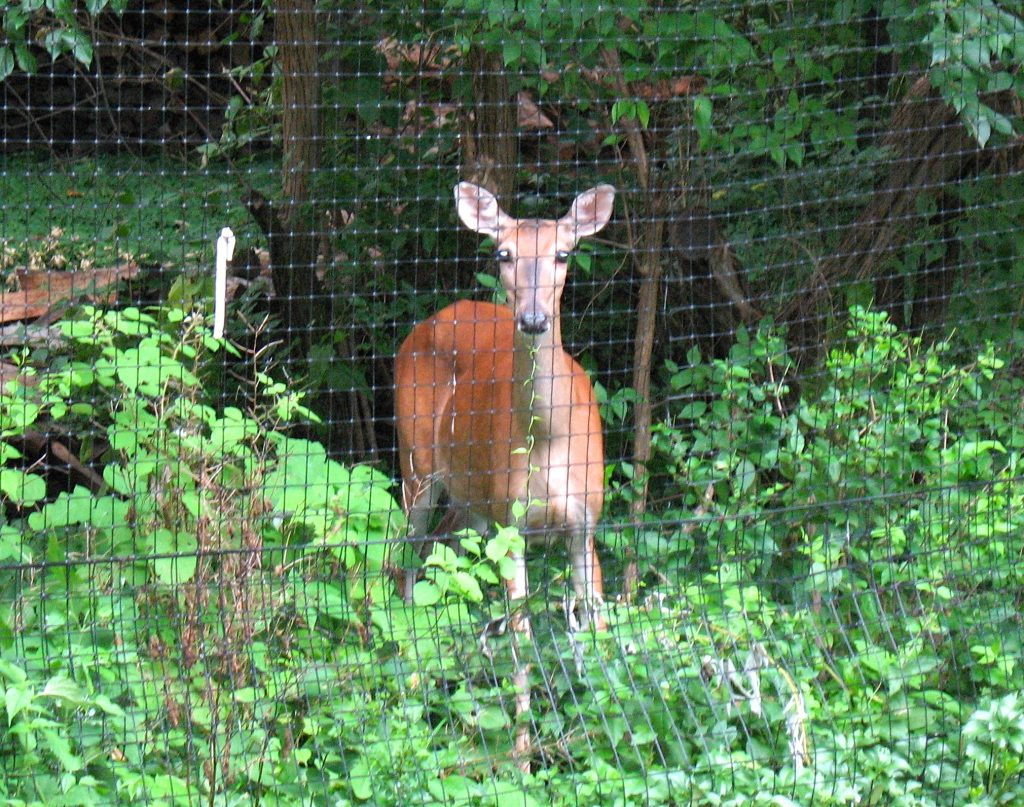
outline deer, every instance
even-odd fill
[[[561,219],[516,219],[505,213],[492,193],[472,183],[461,182],[455,186],[456,209],[461,222],[471,230],[492,239],[506,305],[460,299],[415,326],[399,348],[395,363],[396,423],[402,479],[402,499],[411,535],[426,536],[432,513],[445,493],[453,525],[486,534],[494,524],[520,526],[530,545],[559,538],[566,541],[579,626],[603,631],[603,579],[595,543],[595,529],[603,507],[605,473],[602,426],[593,387],[583,367],[563,348],[560,305],[571,255],[579,241],[600,232],[612,217],[615,188],[604,183],[579,194]],[[524,553],[514,553],[514,574],[505,582],[510,606],[529,595]],[[514,616],[513,628],[529,635],[528,619]]]

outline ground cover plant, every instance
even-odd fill
[[[211,263],[209,233],[227,225],[235,229],[244,243],[254,243],[257,234],[240,201],[240,182],[219,169],[204,168],[187,159],[124,156],[54,162],[47,154],[6,155],[0,163],[0,196],[3,200],[1,269],[5,271],[16,265],[38,268],[73,269],[108,266],[126,258],[147,266],[193,267]],[[266,187],[273,167],[267,162],[250,161],[240,176],[251,187]]]
[[[505,613],[500,577],[515,531],[486,540],[466,534],[461,554],[439,547],[428,559],[415,606],[398,599],[393,574],[403,522],[387,476],[367,466],[344,467],[300,430],[315,415],[296,394],[210,338],[202,317],[171,308],[106,310],[86,307],[60,324],[63,343],[14,355],[24,373],[0,398],[0,424],[7,439],[34,427],[98,434],[102,484],[55,491],[39,469],[19,467],[17,449],[5,442],[5,522],[0,532],[0,677],[5,694],[5,726],[0,742],[4,803],[253,803],[498,804],[515,794],[527,804],[885,804],[1012,803],[1021,797],[1020,754],[1024,728],[1018,593],[1024,522],[1019,403],[1023,383],[1010,369],[1011,348],[988,347],[972,358],[947,343],[927,344],[898,332],[882,314],[854,308],[847,338],[830,353],[819,388],[792,392],[783,336],[767,322],[739,339],[728,358],[664,368],[675,395],[657,426],[653,487],[686,490],[677,508],[651,514],[646,525],[604,530],[610,563],[637,562],[639,579],[629,596],[608,604],[609,632],[598,636],[570,633],[561,604],[564,557],[534,557],[534,643],[529,648],[535,757],[528,774],[512,758],[512,647],[508,637],[484,627]],[[203,387],[229,360],[250,368],[245,404],[218,407]]]

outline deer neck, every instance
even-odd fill
[[[532,435],[536,439],[551,440],[570,435],[570,416],[572,405],[572,362],[562,345],[559,321],[556,317],[549,331],[538,336],[527,336],[516,330],[514,352],[515,374],[514,394],[515,408],[523,420],[524,433]]]

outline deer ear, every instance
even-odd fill
[[[457,210],[460,219],[469,229],[484,235],[488,235],[497,239],[501,228],[508,219],[507,215],[501,210],[495,196],[484,188],[469,182],[460,182],[455,187],[455,195]]]
[[[571,228],[577,240],[593,235],[603,229],[610,219],[613,211],[615,189],[612,185],[603,184],[582,193],[575,199],[568,214],[559,222]]]

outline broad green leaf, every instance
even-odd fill
[[[76,707],[87,706],[90,702],[81,687],[74,680],[60,674],[49,679],[40,694],[41,697],[50,697]]]
[[[16,683],[24,683],[27,679],[27,675],[21,667],[5,659],[0,659],[0,675],[7,679]]]
[[[9,46],[5,45],[0,46],[0,81],[5,80],[13,72],[15,65],[15,59],[14,54]]]
[[[474,576],[467,572],[461,571],[455,571],[452,575],[452,582],[461,594],[464,597],[472,602],[481,602],[483,598],[482,590],[480,588],[479,582]]]
[[[349,771],[349,783],[352,789],[353,796],[360,801],[366,801],[372,798],[373,794],[372,779],[369,767],[364,757],[360,756],[352,765]]]
[[[427,782],[427,787],[430,793],[440,804],[467,805],[472,803],[471,799],[476,790],[476,784],[467,778],[454,773],[441,779],[433,779]]]
[[[416,583],[413,590],[413,600],[414,604],[420,607],[429,607],[438,603],[441,598],[441,591],[434,582],[428,580],[424,580]]]
[[[46,483],[42,477],[15,469],[7,468],[0,468],[0,493],[16,504],[23,505],[38,502],[46,496]]]
[[[50,730],[46,730],[40,733],[42,738],[41,746],[47,750],[57,758],[62,768],[69,773],[77,772],[84,767],[83,762],[80,757],[73,753],[70,742],[58,732]]]
[[[7,687],[5,694],[5,707],[8,721],[8,725],[11,725],[19,714],[31,705],[33,698],[32,692],[26,687],[17,686]]]
[[[153,569],[158,579],[165,584],[173,586],[190,581],[194,576],[197,564],[196,552],[198,545],[195,535],[184,532],[175,532],[161,527],[155,531],[153,538],[154,542],[153,549],[154,554],[166,556],[153,558]]]

